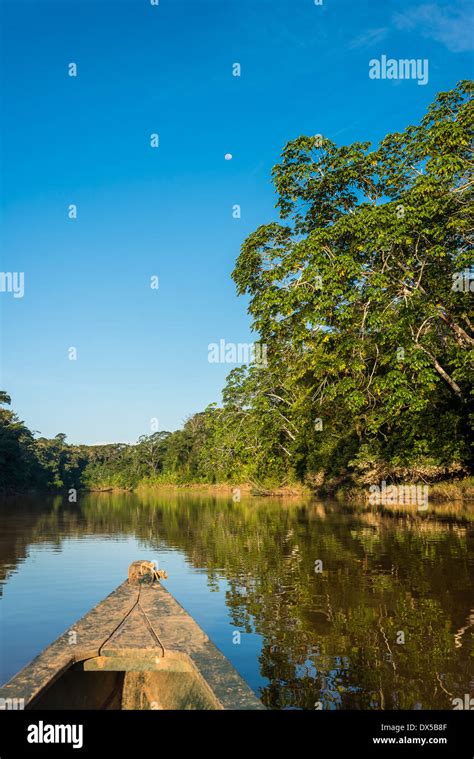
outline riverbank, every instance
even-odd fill
[[[333,498],[337,500],[370,504],[372,500],[371,486],[365,485],[342,485],[334,488],[310,486],[298,483],[273,487],[266,487],[253,483],[167,483],[161,482],[155,483],[145,482],[133,488],[134,492],[146,491],[156,489],[162,491],[177,491],[202,492],[212,494],[232,495],[235,500],[242,496],[277,497],[304,497]],[[430,504],[439,503],[459,503],[471,505],[474,510],[474,476],[460,479],[430,483],[411,482],[396,486],[397,490],[391,494],[386,505],[410,505],[410,500],[416,499],[416,493],[422,488]],[[387,491],[391,484],[387,482]],[[417,491],[412,490],[417,487]]]
[[[383,506],[384,510],[413,511],[413,506],[421,506],[420,511],[426,511],[436,506],[451,504],[454,509],[469,509],[474,512],[474,477],[467,477],[454,480],[449,480],[432,483],[409,482],[402,485],[382,482],[383,487],[350,483],[319,486],[296,483],[274,486],[264,486],[253,482],[235,483],[208,483],[202,482],[190,483],[168,482],[161,480],[144,480],[133,486],[122,486],[106,483],[92,487],[79,488],[79,492],[100,493],[141,493],[158,492],[162,493],[205,494],[217,497],[232,498],[236,503],[242,498],[262,497],[298,499],[328,499],[346,504],[366,506],[377,505]],[[39,495],[44,492],[53,495],[61,495],[59,490],[40,491],[30,489],[26,491],[3,491],[3,495]],[[374,489],[380,491],[380,499],[374,498]]]
[[[231,496],[236,500],[243,496],[276,497],[295,497],[310,496],[314,494],[312,490],[308,487],[300,484],[284,485],[269,488],[249,482],[233,484],[228,483],[150,483],[141,483],[134,488],[134,492],[147,491],[154,489],[162,491],[187,492],[205,493],[219,495]]]
[[[420,482],[420,481],[407,483],[401,486],[398,484],[394,486],[394,492],[390,496],[389,501],[404,501],[405,497],[398,497],[397,491],[401,491],[402,495],[413,488],[425,488],[427,497],[429,503],[455,502],[466,503],[470,503],[474,506],[474,477],[467,477],[462,479],[430,483]],[[372,495],[371,486],[350,486],[338,488],[335,492],[335,496],[339,499],[354,501],[366,500],[369,503]],[[386,483],[387,492],[393,483]]]

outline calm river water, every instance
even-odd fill
[[[134,559],[149,558],[168,571],[166,586],[202,627],[269,708],[328,709],[417,709],[452,708],[452,700],[473,691],[469,669],[473,629],[473,531],[467,520],[440,520],[430,515],[394,516],[323,502],[249,498],[237,504],[230,499],[197,495],[119,494],[83,495],[75,505],[60,497],[15,498],[0,503],[0,684],[7,680],[43,648],[125,579],[128,566]]]

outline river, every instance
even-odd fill
[[[276,498],[245,498],[241,501],[183,491],[178,494],[149,491],[143,493],[88,493],[71,505],[62,496],[5,498],[0,505],[0,683],[4,682],[126,578],[128,565],[135,559],[151,559],[168,572],[167,588],[201,626],[268,707],[300,709],[453,709],[453,700],[473,690],[469,669],[473,627],[473,530],[467,519],[438,518],[430,514],[394,515],[338,503]]]

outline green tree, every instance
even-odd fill
[[[239,294],[250,294],[249,310],[262,340],[268,345],[269,372],[281,376],[282,366],[290,367],[294,398],[287,410],[289,419],[303,430],[294,446],[317,467],[342,444],[340,468],[363,450],[401,464],[421,457],[444,465],[468,459],[469,373],[472,368],[473,335],[469,294],[452,286],[470,264],[469,251],[472,240],[472,84],[463,81],[452,92],[439,94],[420,124],[387,136],[375,150],[367,142],[338,147],[328,139],[301,137],[287,144],[273,174],[280,214],[287,224],[273,223],[258,228],[244,243],[233,274]],[[320,417],[324,430],[315,442],[310,426]]]
[[[11,397],[4,391],[0,391],[0,491],[23,489],[34,486],[38,471],[34,448],[34,439],[31,432],[12,410],[4,407],[11,405]]]

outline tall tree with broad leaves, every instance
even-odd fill
[[[421,455],[448,464],[452,459],[468,459],[469,374],[472,369],[473,333],[469,269],[472,262],[473,124],[472,84],[463,81],[452,91],[439,94],[420,124],[387,136],[375,149],[367,141],[340,147],[322,136],[296,138],[285,146],[280,163],[272,170],[282,222],[261,226],[245,240],[233,274],[239,294],[250,294],[249,310],[263,342],[268,345],[269,371],[279,375],[283,366],[290,366],[297,398],[288,409],[293,420],[302,415],[310,427],[313,419],[322,419],[323,431],[317,442],[305,440],[306,456],[310,458],[333,438],[337,446],[344,437],[352,439],[346,458],[365,454],[390,457],[400,464]]]

